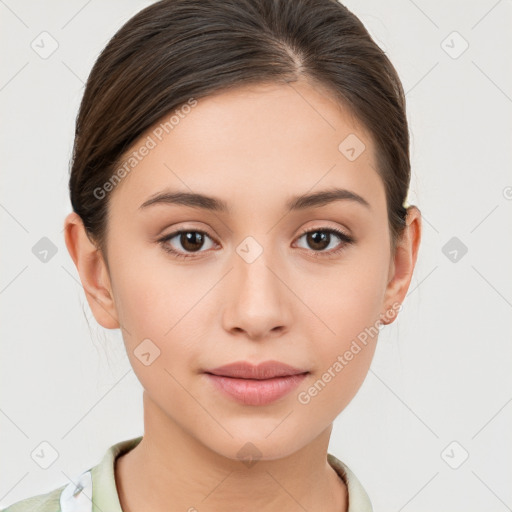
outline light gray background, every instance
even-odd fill
[[[419,206],[424,217],[422,247],[409,293],[397,321],[382,331],[371,370],[359,393],[336,421],[329,450],[349,465],[365,486],[377,511],[512,511],[512,354],[511,331],[512,179],[510,154],[512,125],[511,1],[350,0],[345,3],[360,18],[396,66],[407,94],[413,173],[409,202]],[[110,444],[143,434],[141,388],[129,364],[119,331],[105,330],[96,323],[90,311],[75,268],[65,246],[62,231],[64,217],[71,209],[67,192],[68,166],[73,141],[74,123],[85,80],[99,52],[118,28],[149,1],[124,0],[0,1],[2,57],[0,99],[2,116],[0,217],[1,227],[0,304],[1,310],[0,507],[65,484],[82,471],[98,463]],[[50,442],[60,456],[47,470],[38,466],[30,455],[44,441]],[[30,46],[45,30],[59,43],[56,51],[44,60]],[[44,264],[31,250],[42,237],[50,238],[58,252]],[[470,45],[462,54],[464,39]],[[461,243],[468,249],[462,256]]]

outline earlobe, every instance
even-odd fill
[[[386,311],[381,314],[382,323],[386,325],[393,322],[398,312],[396,306],[402,304],[408,291],[417,259],[421,236],[421,212],[416,206],[410,206],[407,213],[406,226],[402,237],[396,248],[391,267],[393,270],[393,274],[387,285],[384,301]]]
[[[69,253],[77,269],[87,300],[95,318],[100,325],[108,329],[120,328],[112,292],[110,280],[105,262],[101,251],[91,241],[87,235],[83,222],[78,214],[72,212],[66,218],[64,224],[64,230],[65,242]]]

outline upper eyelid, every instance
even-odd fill
[[[160,237],[160,240],[168,240],[173,238],[183,233],[196,232],[198,232],[204,234],[217,243],[214,236],[210,235],[206,230],[195,228],[180,228]]]
[[[348,242],[343,239],[343,235],[349,239],[353,241],[353,237],[344,230],[344,229],[327,226],[321,226],[319,227],[313,227],[304,229],[296,236],[294,240],[296,240],[311,232],[320,231],[330,232],[336,236],[344,243]],[[187,227],[175,230],[168,234],[161,237],[160,241],[168,241],[183,233],[190,232],[198,232],[203,234],[207,236],[217,245],[219,245],[219,242],[217,242],[216,237],[212,236],[206,231],[202,229],[196,228],[185,228]],[[200,252],[208,252],[206,251],[197,251]]]
[[[302,236],[302,235],[310,233],[310,232],[321,231],[334,232],[332,233],[337,234],[341,233],[346,235],[347,237],[351,235],[348,234],[345,229],[341,228],[337,228],[330,226],[321,226],[319,227],[306,228],[297,236]]]
[[[296,236],[302,236],[308,233],[318,231],[325,231],[334,232],[335,235],[338,231],[344,234],[348,237],[352,236],[343,228],[336,228],[331,226],[323,225],[325,226],[305,228]],[[164,235],[160,238],[171,238],[175,236],[184,232],[199,232],[204,234],[208,236],[213,239],[217,237],[211,235],[207,230],[199,228],[186,228],[178,228],[166,235]]]

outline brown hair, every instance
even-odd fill
[[[97,59],[88,78],[77,118],[69,187],[73,210],[81,217],[88,235],[106,255],[106,231],[108,220],[108,201],[94,192],[109,181],[122,157],[138,138],[163,117],[189,101],[245,84],[288,83],[302,78],[325,86],[371,134],[375,143],[378,172],[384,182],[392,249],[403,231],[407,210],[405,205],[410,179],[409,138],[403,89],[396,70],[357,17],[336,0],[161,0],[143,9],[124,24],[112,38]]]

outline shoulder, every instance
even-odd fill
[[[0,512],[92,512],[91,498],[95,505],[94,509],[104,512],[121,512],[115,481],[114,467],[116,458],[120,455],[125,453],[133,448],[142,440],[142,436],[119,442],[109,447],[105,453],[100,463],[72,478],[70,482],[46,493],[33,496],[14,503],[5,508],[0,508]]]
[[[12,504],[6,508],[1,510],[1,512],[61,512],[60,503],[60,496],[66,485],[60,487],[46,493],[26,498]]]
[[[370,499],[366,491],[352,470],[342,461],[332,454],[328,453],[327,455],[327,459],[329,463],[346,484],[347,488],[349,504],[348,512],[372,512],[373,510]]]

